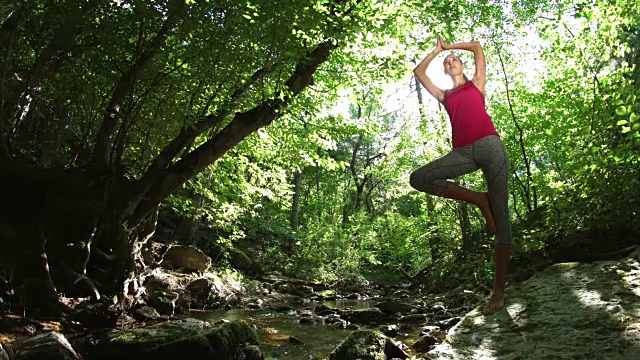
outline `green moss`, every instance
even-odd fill
[[[377,331],[365,329],[355,331],[336,348],[331,352],[327,358],[327,360],[351,360],[355,359],[368,360],[384,360],[386,357],[384,352],[386,344],[388,340],[384,335]]]

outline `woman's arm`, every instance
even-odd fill
[[[480,43],[476,41],[472,42],[466,42],[450,44],[442,44],[442,48],[445,50],[465,50],[473,52],[474,56],[475,66],[475,74],[471,80],[478,89],[484,94],[484,89],[486,82],[486,65],[484,53],[482,47]]]
[[[437,87],[426,74],[426,70],[429,65],[434,58],[443,50],[441,41],[439,36],[438,38],[437,45],[435,49],[431,52],[415,67],[414,72],[415,75],[428,92],[440,102],[443,102],[445,94],[443,90]]]

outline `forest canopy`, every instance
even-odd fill
[[[633,1],[448,1],[383,0],[121,1],[76,0],[54,1],[1,1],[0,60],[2,75],[0,94],[0,160],[3,194],[0,222],[2,253],[16,254],[19,280],[39,280],[59,288],[62,281],[51,279],[40,255],[46,253],[52,271],[70,271],[93,278],[103,293],[125,290],[145,264],[140,254],[152,235],[158,215],[187,219],[188,235],[171,240],[205,247],[214,244],[249,249],[263,268],[330,281],[363,281],[371,271],[415,273],[436,263],[429,275],[433,284],[441,284],[451,259],[479,252],[481,268],[469,267],[482,282],[490,275],[490,239],[479,211],[464,204],[427,196],[408,187],[408,173],[451,149],[447,113],[417,85],[411,69],[435,46],[438,34],[448,41],[480,41],[487,57],[487,106],[510,156],[510,202],[517,252],[534,252],[556,243],[611,230],[638,232],[640,131],[639,85],[640,5]],[[479,172],[457,180],[480,190],[484,185]],[[474,62],[460,53],[470,75]],[[430,71],[439,76],[443,67],[435,61]],[[206,237],[193,234],[206,227]],[[109,267],[106,275],[95,269]]]

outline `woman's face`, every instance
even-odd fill
[[[452,76],[458,75],[462,73],[464,67],[459,58],[454,54],[449,54],[445,59],[443,63],[444,67],[445,74]]]

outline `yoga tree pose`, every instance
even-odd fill
[[[489,233],[496,237],[495,256],[495,277],[491,295],[484,308],[484,315],[493,314],[504,306],[506,274],[511,253],[511,243],[512,237],[508,206],[508,160],[504,146],[485,107],[484,89],[486,81],[486,64],[483,50],[479,42],[468,42],[447,44],[438,36],[436,48],[423,59],[414,70],[415,75],[430,94],[443,104],[449,116],[452,128],[452,140],[453,150],[442,157],[421,167],[413,172],[410,177],[410,185],[417,190],[442,197],[464,201],[478,206],[486,221]],[[434,58],[442,51],[455,49],[473,51],[476,71],[470,81],[463,72],[464,66],[455,54],[448,54],[444,60],[444,72],[452,78],[454,87],[449,90],[443,90],[436,86],[426,74],[426,69]],[[478,192],[463,187],[449,180],[474,171],[482,169],[487,184],[488,192]]]

